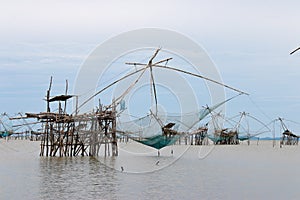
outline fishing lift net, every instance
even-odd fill
[[[166,146],[174,144],[180,137],[195,134],[204,130],[199,122],[207,116],[213,111],[235,97],[235,96],[210,107],[200,109],[196,107],[192,109],[194,111],[185,113],[181,112],[176,114],[164,112],[164,110],[159,108],[157,93],[158,86],[156,77],[154,78],[153,70],[161,70],[157,75],[167,71],[172,71],[176,73],[208,81],[218,85],[232,90],[239,93],[237,96],[245,93],[224,84],[198,74],[169,66],[167,64],[172,58],[165,59],[155,62],[153,60],[157,55],[160,50],[158,48],[147,64],[139,63],[127,63],[125,64],[134,66],[135,70],[114,81],[96,93],[82,104],[84,104],[92,99],[99,94],[118,84],[127,86],[115,99],[114,97],[112,104],[106,107],[108,108],[112,106],[112,105],[117,106],[116,125],[116,132],[120,137],[124,135],[138,142],[156,149],[160,149]],[[132,118],[125,108],[126,98],[131,95],[133,90],[138,87],[141,82],[145,82],[145,76],[150,88],[151,106],[155,108],[151,108],[148,114],[138,115],[143,117]],[[176,83],[174,87],[179,87],[174,80],[172,81]],[[170,74],[165,74],[165,76],[170,76]],[[179,102],[186,104],[189,102]],[[126,83],[126,80],[132,80]]]
[[[210,125],[211,127],[208,136],[215,144],[239,144],[239,141],[249,140],[260,135],[271,131],[269,127],[261,121],[254,117],[248,113],[242,112],[232,117],[228,118],[224,117],[220,113],[212,112]],[[220,123],[216,123],[221,118],[225,121],[220,127]]]

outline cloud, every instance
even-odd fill
[[[100,43],[113,36],[125,31],[146,27],[164,28],[178,31],[188,36],[205,47],[219,68],[225,83],[250,92],[260,101],[271,103],[270,107],[277,111],[286,109],[284,104],[296,103],[298,97],[293,96],[300,72],[298,68],[300,64],[300,54],[288,55],[290,51],[300,45],[299,37],[300,33],[299,14],[300,1],[249,1],[241,3],[233,0],[225,1],[218,0],[206,1],[131,1],[57,1],[42,1],[32,0],[27,2],[9,1],[1,4],[0,13],[1,32],[0,36],[0,65],[1,73],[0,88],[6,96],[0,99],[0,103],[12,103],[5,108],[14,110],[13,104],[19,103],[18,99],[11,101],[20,87],[24,93],[30,92],[24,88],[33,88],[35,93],[43,96],[51,75],[55,76],[55,84],[59,93],[64,84],[65,79],[69,78],[71,87],[78,68],[90,52]],[[290,109],[291,115],[298,117],[296,110]],[[266,101],[265,97],[270,97]]]
[[[299,32],[298,21],[299,17],[298,10],[300,3],[296,1],[274,2],[249,1],[241,3],[233,0],[227,1],[181,1],[111,1],[107,2],[99,1],[44,1],[42,2],[33,0],[24,2],[14,1],[9,1],[2,4],[2,8],[0,14],[0,21],[2,25],[2,34],[11,37],[29,37],[33,39],[54,38],[58,39],[79,38],[89,40],[91,36],[96,37],[100,35],[108,37],[112,35],[124,31],[144,27],[157,27],[166,28],[188,33],[192,32],[206,36],[235,39],[239,39],[248,37],[248,39],[261,37],[265,38],[282,37],[286,34],[296,36]],[[286,37],[287,41],[291,37]],[[14,23],[10,23],[13,19]]]

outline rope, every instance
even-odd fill
[[[251,102],[263,115],[271,121],[274,120],[268,116],[260,107],[256,104],[250,96],[249,94],[248,97]]]
[[[236,89],[232,87],[219,82],[209,78],[203,76],[198,74],[193,73],[179,69],[168,66],[156,65],[152,65],[156,67],[168,69],[176,71],[187,74],[193,76],[207,80],[214,83],[222,86],[232,90],[240,93],[243,94],[249,95],[249,94],[240,90]]]
[[[91,100],[96,96],[98,95],[107,89],[119,82],[139,72],[145,69],[143,68],[141,69],[140,69],[131,73],[130,73],[123,77],[119,79],[108,85],[99,91],[95,93],[95,94],[90,97],[85,101],[78,107],[78,110],[87,103]],[[73,113],[74,115],[75,110]]]
[[[128,87],[124,93],[115,100],[113,102],[111,105],[118,103],[118,101],[128,94],[131,90],[139,81],[145,72],[148,67],[149,66],[146,66],[138,77],[135,81],[136,82],[134,82]],[[109,105],[108,107],[110,107]]]

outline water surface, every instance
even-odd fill
[[[300,194],[298,187],[300,183],[298,169],[300,162],[299,154],[300,150],[299,146],[285,146],[281,148],[277,145],[274,149],[271,143],[264,143],[248,145],[244,144],[236,146],[191,146],[187,148],[183,146],[173,146],[161,151],[161,156],[157,158],[157,152],[140,146],[135,143],[120,144],[120,156],[115,158],[91,157],[53,158],[39,157],[39,143],[35,142],[16,140],[5,141],[0,139],[0,187],[1,199],[129,199],[267,199],[297,199]]]

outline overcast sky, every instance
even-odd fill
[[[65,79],[69,79],[71,91],[78,70],[85,59],[95,47],[110,38],[124,32],[136,29],[149,27],[173,30],[190,37],[205,49],[218,68],[225,83],[251,93],[251,100],[247,97],[240,98],[238,107],[233,103],[228,104],[228,108],[232,113],[245,110],[256,115],[266,114],[265,118],[273,119],[280,116],[300,122],[299,112],[300,108],[299,78],[300,74],[300,51],[292,56],[288,54],[300,45],[300,2],[295,0],[279,1],[223,1],[219,0],[205,1],[81,1],[36,1],[10,1],[2,2],[0,8],[0,68],[1,72],[0,89],[0,113],[7,112],[13,114],[19,112],[37,112],[45,110],[45,104],[42,100],[47,89],[50,76],[54,76],[54,91],[65,92],[60,87],[64,85]]]

